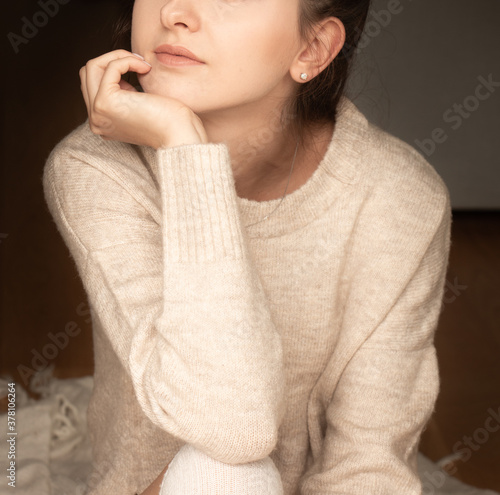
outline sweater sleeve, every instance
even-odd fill
[[[281,339],[273,323],[262,285],[248,252],[240,220],[228,150],[224,144],[194,145],[156,151],[159,174],[160,221],[136,191],[141,188],[121,179],[120,166],[126,168],[132,154],[121,142],[100,143],[94,150],[92,141],[59,145],[50,155],[44,170],[43,185],[50,212],[76,263],[93,311],[132,382],[138,402],[146,415],[156,425],[220,461],[234,464],[254,461],[268,455],[275,447],[284,404],[284,382]],[[103,144],[113,151],[109,154],[103,153]]]
[[[434,232],[422,248],[423,253],[400,290],[396,299],[387,304],[388,309],[374,330],[350,358],[339,379],[330,401],[326,404],[322,449],[309,473],[301,485],[301,495],[359,495],[368,493],[386,495],[421,495],[422,489],[417,470],[417,455],[420,436],[432,413],[439,388],[438,367],[433,339],[441,307],[450,241],[451,213],[447,197],[445,206],[440,212]],[[387,294],[390,290],[374,281],[366,285],[365,300],[378,292]],[[393,273],[404,272],[407,266],[414,263],[402,258],[394,261]],[[363,311],[362,305],[358,305],[358,310]]]

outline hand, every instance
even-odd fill
[[[198,116],[188,107],[178,100],[157,95],[138,92],[132,85],[122,79],[122,75],[130,71],[146,74],[152,67],[137,56],[125,50],[115,50],[89,61],[85,66],[80,69],[81,88],[89,116],[89,125],[92,132],[101,136],[106,140],[117,140],[134,144],[150,146],[156,148],[178,146],[184,144],[196,144],[208,142],[205,130]]]

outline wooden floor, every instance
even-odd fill
[[[440,364],[441,390],[432,420],[422,438],[421,450],[434,461],[453,452],[463,455],[463,461],[454,461],[449,470],[458,478],[474,486],[493,489],[500,492],[500,251],[500,213],[464,213],[454,212],[452,232],[452,243],[443,310],[436,335],[436,345]]]

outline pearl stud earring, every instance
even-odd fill
[[[306,73],[301,73],[300,78],[305,81],[306,79],[307,81],[308,75]]]

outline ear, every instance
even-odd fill
[[[312,29],[308,37],[303,43],[299,52],[290,68],[291,75],[294,80],[301,83],[308,82],[322,72],[335,58],[342,48],[345,42],[345,28],[342,22],[337,17],[329,17],[317,23]],[[303,76],[304,73],[307,77]]]

